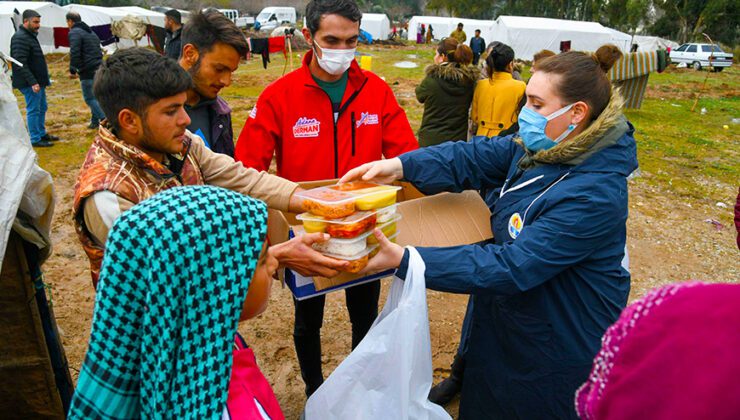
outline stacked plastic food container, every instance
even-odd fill
[[[379,251],[377,241],[372,232],[377,227],[393,242],[398,234],[397,223],[401,216],[397,212],[397,193],[402,187],[363,182],[351,182],[299,192],[295,195],[303,199],[303,208],[309,211],[296,216],[303,225],[294,227],[294,233],[298,235],[318,232],[327,233],[332,237],[327,242],[313,244],[314,248],[327,256],[352,262],[344,271],[356,274],[367,265],[369,259]]]

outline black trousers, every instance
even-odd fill
[[[473,60],[472,64],[474,65],[478,65],[481,54],[482,53],[475,53],[474,51],[473,56]]]
[[[318,389],[324,380],[321,361],[321,349],[320,332],[323,322],[325,296],[321,295],[314,298],[298,301],[294,299],[295,309],[294,342],[303,380],[306,386],[306,395],[309,396]],[[345,289],[346,302],[352,329],[352,350],[356,347],[367,333],[378,314],[378,305],[380,290],[380,281],[371,282]]]

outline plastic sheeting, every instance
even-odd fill
[[[91,27],[101,25],[109,25],[120,20],[132,14],[120,8],[112,8],[97,6],[75,4],[71,4],[63,7],[66,11],[74,11],[80,14],[83,21]],[[103,47],[109,54],[120,48],[130,48],[137,44],[131,39],[120,39],[120,41]],[[138,42],[140,46],[149,45],[148,35]]]
[[[390,21],[386,14],[363,13],[361,24],[361,29],[371,34],[372,38],[378,40],[387,40],[390,34]]]
[[[618,31],[607,28],[596,22],[573,21],[544,18],[513,16],[500,16],[496,21],[493,38],[485,41],[500,41],[512,47],[517,58],[525,60],[532,60],[534,54],[544,48],[558,53],[561,41],[571,41],[571,49],[579,51],[595,51],[604,44],[613,43],[624,52],[628,52],[630,46],[629,42],[631,37]]]
[[[163,13],[151,10],[136,6],[125,6],[121,7],[116,7],[110,8],[122,11],[126,14],[136,16],[140,18],[145,22],[152,25],[157,26],[164,28],[164,22],[165,16]]]
[[[11,229],[15,229],[23,238],[40,248],[42,261],[50,252],[50,228],[54,205],[54,200],[51,176],[36,165],[36,154],[31,146],[30,139],[13,93],[9,75],[5,71],[0,71],[0,157],[0,197],[0,266],[2,262]]]

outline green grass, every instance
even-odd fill
[[[733,118],[740,118],[740,70],[735,66],[720,73],[697,72],[690,69],[671,69],[661,74],[651,74],[646,98],[640,110],[627,110],[626,114],[635,127],[642,176],[636,179],[637,184],[646,183],[682,197],[698,200],[707,200],[719,193],[726,194],[740,184],[740,124],[731,123]],[[50,105],[48,121],[53,127],[51,131],[69,140],[52,148],[38,150],[40,163],[55,175],[77,172],[94,133],[85,129],[89,112],[82,100],[78,82],[65,78],[68,61],[60,56],[51,56],[51,69],[55,84],[49,91]],[[423,77],[423,69],[432,62],[435,47],[391,47],[361,46],[358,51],[372,56],[372,70],[390,85],[407,114],[413,129],[418,130],[424,108],[416,101],[414,90]],[[250,110],[266,85],[283,75],[285,60],[280,54],[273,54],[267,70],[263,70],[260,58],[242,64],[234,76],[232,85],[223,91],[223,95],[233,109],[234,133],[238,135]],[[413,69],[404,69],[393,66],[398,61],[413,61],[419,66]],[[299,66],[304,52],[294,52],[294,67]],[[695,112],[690,112],[698,93],[699,99]],[[22,96],[18,94],[20,105],[23,110]],[[706,109],[706,115],[699,113],[702,108]],[[530,73],[526,69],[523,76],[528,77]],[[702,90],[706,78],[706,87]]]

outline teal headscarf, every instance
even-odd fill
[[[117,220],[109,234],[98,287],[90,342],[69,413],[69,418],[146,419],[172,419],[176,418],[221,419],[227,395],[232,359],[232,344],[242,306],[266,235],[267,208],[262,202],[225,189],[202,186],[175,188],[157,195],[135,206]]]

